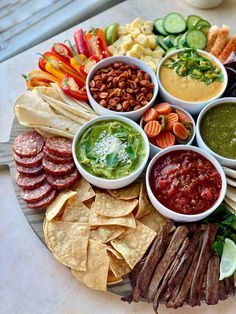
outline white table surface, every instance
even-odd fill
[[[34,233],[25,218],[17,201],[8,169],[0,166],[0,314],[7,314],[94,314],[105,314],[110,313],[114,314],[153,313],[152,306],[146,303],[130,304],[121,302],[119,296],[91,290],[85,287],[73,278],[69,270],[52,258],[50,253]],[[137,16],[152,19],[158,16],[162,16],[170,11],[178,11],[184,14],[198,14],[216,23],[220,24],[224,22],[232,26],[236,32],[235,20],[236,6],[236,0],[226,0],[224,5],[214,10],[205,11],[193,9],[180,0],[146,0],[127,1],[120,5],[118,10],[113,8],[106,12],[82,24],[87,29],[92,26],[104,26],[115,21],[122,23],[130,21]],[[19,74],[26,73],[36,64],[38,57],[34,52],[43,52],[54,40],[50,40],[1,64],[0,66],[0,142],[8,141],[13,118],[12,105],[14,98],[25,89],[25,85]],[[234,297],[215,306],[208,306],[204,304],[200,307],[192,308],[188,306],[176,310],[168,309],[161,305],[159,312],[163,314],[171,313],[212,314],[234,314],[236,306]],[[71,30],[57,36],[57,41],[72,37],[72,31]]]

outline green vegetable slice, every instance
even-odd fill
[[[107,27],[106,26],[105,32],[106,40],[108,45],[111,45],[117,40],[118,36],[118,26],[120,26],[116,23],[111,25]]]
[[[185,20],[182,15],[181,15],[178,13],[169,13],[165,18],[163,24],[165,31],[171,34],[177,34],[183,32],[186,28],[186,24]]]
[[[158,33],[166,36],[167,35],[168,35],[163,26],[163,23],[164,19],[159,18],[155,20],[154,23],[154,30]]]
[[[186,35],[186,43],[187,43],[189,47],[197,49],[204,49],[206,46],[207,42],[207,38],[205,33],[200,30],[196,29],[191,29],[193,30],[188,31]]]
[[[189,15],[187,18],[187,23],[186,21],[187,27],[189,30],[190,30],[197,22],[201,20],[201,18],[199,16],[195,15]]]
[[[211,25],[208,21],[201,19],[200,21],[196,21],[198,22],[193,26],[197,28],[199,27],[206,26],[208,26],[210,29]]]
[[[158,35],[157,40],[158,43],[165,51],[168,50],[168,45],[167,47],[164,40],[164,36],[160,35]]]
[[[160,123],[161,127],[161,129],[162,131],[166,129],[168,123],[168,119],[167,116],[163,115],[159,115],[158,118],[158,122]]]
[[[174,46],[173,42],[174,43],[175,36],[173,35],[169,35],[165,37],[164,40],[165,45],[169,48],[173,47]]]

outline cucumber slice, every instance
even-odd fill
[[[164,37],[165,36],[159,35],[158,34],[157,41],[158,43],[165,51],[168,50],[169,47],[165,44]]]
[[[179,36],[176,36],[173,43],[174,47],[178,48],[178,41],[181,36],[182,35],[177,35]]]
[[[166,56],[167,55],[172,52],[176,50],[178,48],[174,47],[170,47],[166,52]]]
[[[189,48],[189,46],[186,39],[187,33],[188,32],[184,33],[185,34],[181,35],[181,42],[183,47]]]
[[[208,21],[202,19],[199,21],[195,24],[194,23],[194,27],[198,28],[199,27],[204,26],[208,26],[210,29],[211,25]]]
[[[189,15],[187,18],[186,25],[187,23],[187,28],[190,29],[192,28],[194,24],[195,24],[202,19],[198,16],[194,15]]]
[[[186,28],[186,23],[184,18],[180,14],[176,13],[169,13],[164,19],[163,25],[166,32],[170,33],[171,34],[177,34],[183,32]]]
[[[206,35],[203,31],[196,29],[192,29],[188,31],[186,35],[186,42],[189,47],[197,49],[203,49],[205,48],[207,43],[207,39]]]
[[[167,35],[168,35],[163,26],[163,23],[164,19],[159,18],[155,20],[154,23],[154,30],[158,33],[166,36]]]
[[[165,37],[164,40],[165,45],[169,48],[174,46],[173,42],[174,43],[175,36],[173,35],[169,35]]]
[[[177,44],[179,49],[185,48],[184,47],[182,43],[182,35],[179,35],[178,37]]]
[[[209,32],[210,28],[209,26],[199,26],[196,28],[202,31],[206,34]]]

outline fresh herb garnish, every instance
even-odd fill
[[[178,53],[177,59],[169,58],[170,63],[166,64],[165,67],[172,69],[174,69],[177,74],[184,77],[189,76],[195,79],[199,80],[205,84],[208,85],[215,81],[219,82],[223,80],[223,76],[219,68],[214,65],[212,61],[201,55],[194,49],[187,49]]]
[[[108,168],[114,168],[118,165],[119,159],[118,154],[114,152],[113,152],[109,154],[107,154],[106,159],[106,163]]]
[[[127,134],[124,128],[120,127],[120,129],[119,127],[115,133],[114,132],[114,136],[115,136],[121,140],[125,140],[127,138]]]
[[[128,157],[132,160],[136,159],[136,153],[131,145],[128,145],[126,149],[126,151],[128,155]]]
[[[223,247],[225,240],[225,238],[229,238],[235,242],[236,244],[236,216],[232,212],[228,210],[224,204],[221,204],[215,211],[215,212],[208,217],[203,220],[202,223],[213,223],[217,224],[218,228],[217,235],[212,245],[212,249],[213,249],[216,255],[221,256],[223,251]]]

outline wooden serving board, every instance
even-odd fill
[[[37,210],[28,208],[26,204],[22,199],[20,195],[20,190],[15,180],[15,175],[16,171],[14,159],[12,153],[12,144],[15,138],[19,135],[30,130],[30,128],[20,125],[16,117],[15,116],[13,123],[11,131],[10,140],[5,143],[0,143],[0,166],[8,166],[10,171],[10,175],[11,175],[14,186],[15,193],[20,206],[29,224],[32,228],[35,233],[44,244],[46,246],[43,233],[43,222],[45,215],[45,210]],[[126,276],[122,282],[113,285],[108,287],[108,291],[122,296],[128,294],[131,290],[130,282],[128,277]]]

